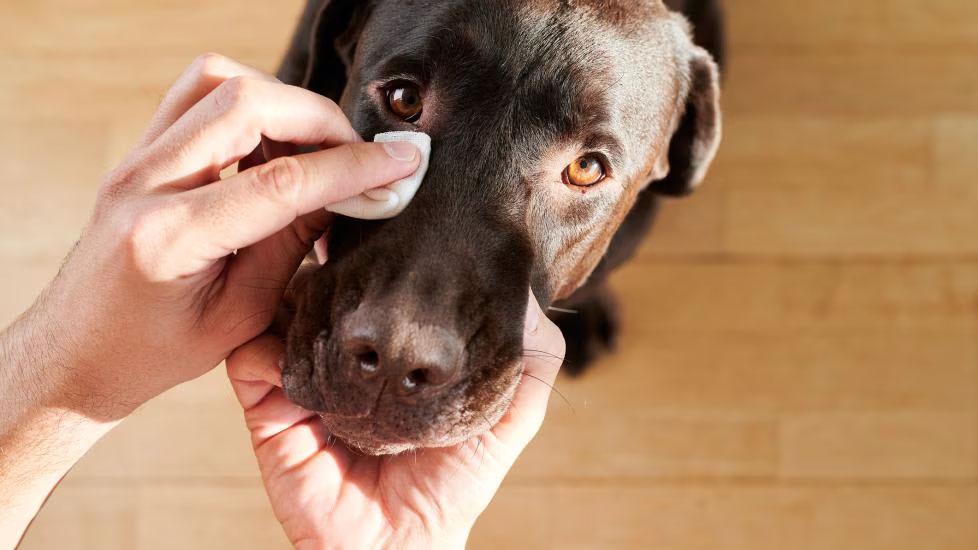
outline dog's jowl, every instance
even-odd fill
[[[577,312],[556,318],[568,338],[569,364],[579,369],[614,340],[616,321],[604,277],[631,255],[652,221],[659,196],[688,194],[701,183],[720,140],[718,68],[720,20],[718,7],[711,1],[669,2],[692,17],[700,47],[686,18],[657,0],[311,0],[279,77],[309,88],[337,101],[363,136],[399,130],[420,130],[432,136],[433,150],[427,177],[408,209],[390,221],[376,222],[339,218],[329,234],[329,262],[305,280],[296,300],[283,379],[289,398],[321,414],[331,432],[364,453],[382,454],[457,443],[489,428],[505,411],[521,375],[523,320],[530,288],[544,307],[555,304]]]

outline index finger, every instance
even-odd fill
[[[216,53],[207,53],[197,57],[178,78],[166,93],[151,122],[136,147],[142,148],[150,145],[191,108],[224,82],[232,78],[245,76],[275,82],[279,82],[276,78],[252,67],[248,66]]]
[[[146,152],[145,163],[151,168],[156,180],[151,186],[167,185],[179,188],[192,188],[215,182],[220,171],[251,153],[264,137],[280,142],[327,147],[361,140],[340,107],[327,98],[305,89],[248,77],[236,77],[224,82],[179,118]]]

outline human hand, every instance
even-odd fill
[[[283,394],[279,361],[285,349],[280,339],[267,334],[236,350],[227,361],[228,374],[242,406],[261,474],[273,509],[291,542],[299,549],[351,547],[438,548],[463,547],[474,522],[491,501],[507,472],[542,425],[551,390],[563,359],[565,343],[559,329],[544,316],[532,295],[527,314],[524,348],[529,351],[524,357],[524,373],[508,412],[491,431],[455,447],[423,450],[398,456],[376,457],[360,455],[330,438],[318,416],[291,403]]]
[[[116,419],[164,390],[201,375],[221,362],[232,350],[263,332],[272,320],[284,290],[302,260],[329,222],[323,206],[412,174],[420,159],[414,146],[397,143],[393,149],[361,140],[336,104],[310,91],[284,85],[268,75],[217,55],[206,55],[196,60],[168,93],[145,136],[101,187],[92,219],[62,270],[29,316],[33,327],[70,368],[50,370],[44,385],[70,390],[62,399],[94,416]],[[220,172],[257,150],[249,159],[263,164],[221,181]],[[325,150],[296,157],[297,147],[288,144],[318,146]]]
[[[336,104],[312,92],[284,85],[271,77],[212,53],[199,58],[170,89],[145,136],[100,188],[93,217],[60,272],[31,309],[0,335],[0,510],[0,547],[14,546],[52,488],[97,439],[140,404],[171,387],[201,375],[221,362],[232,350],[263,332],[269,326],[288,281],[329,220],[322,207],[408,176],[416,170],[421,156],[413,145],[363,143]],[[245,158],[255,167],[221,181],[220,171]],[[292,156],[299,145],[323,149],[311,154]]]

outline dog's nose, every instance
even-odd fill
[[[440,327],[419,325],[414,323],[400,323],[396,320],[380,318],[373,319],[361,308],[345,322],[340,344],[341,351],[352,365],[354,378],[366,384],[375,384],[378,379],[386,380],[386,391],[405,397],[432,395],[456,381],[462,365],[465,346],[463,340],[451,331]]]

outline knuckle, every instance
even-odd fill
[[[327,223],[321,221],[313,216],[305,216],[300,218],[291,226],[297,242],[306,250],[313,246],[317,240],[322,237]]]
[[[341,147],[346,157],[346,163],[351,171],[355,171],[352,173],[358,173],[369,165],[368,160],[360,148],[350,145],[345,145]]]
[[[322,97],[324,107],[331,115],[336,116],[346,116],[341,107],[333,100],[329,98]]]
[[[309,220],[308,217],[300,217],[286,228],[289,238],[283,239],[282,245],[289,256],[302,257],[309,253],[318,239],[322,237],[324,230],[322,226]]]
[[[118,212],[115,217],[120,236],[121,256],[134,272],[149,280],[159,281],[171,276],[173,270],[180,259],[169,252],[179,245],[179,236],[173,232],[174,228],[185,226],[182,222],[188,219],[189,206],[178,202],[162,201],[147,205],[134,204],[127,212]]]
[[[105,175],[98,190],[96,200],[96,211],[100,211],[102,206],[107,206],[116,203],[118,199],[122,196],[127,185],[130,179],[130,172],[125,166],[120,166]]]
[[[114,208],[125,197],[134,195],[136,190],[139,186],[140,173],[139,168],[140,164],[139,159],[131,155],[119,165],[104,176],[97,191],[95,211],[96,215],[106,214],[106,210]]]
[[[302,163],[295,158],[286,156],[278,158],[257,168],[255,174],[255,183],[260,194],[281,203],[290,205],[294,204],[302,184],[304,176],[304,169]]]
[[[160,251],[161,216],[158,210],[148,210],[129,214],[122,224],[122,237],[123,253],[125,258],[136,272],[143,275],[150,276],[157,271],[161,256]]]
[[[218,88],[216,97],[219,104],[222,108],[229,111],[239,109],[246,109],[255,104],[256,100],[256,96],[261,83],[258,79],[246,76],[235,76],[223,82]]]
[[[207,52],[196,57],[192,63],[189,70],[191,74],[199,78],[218,75],[221,74],[221,69],[227,66],[228,62],[228,58],[220,54],[213,52]]]

